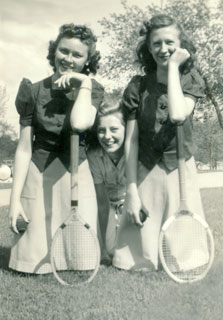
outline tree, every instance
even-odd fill
[[[144,10],[135,5],[129,6],[126,0],[121,1],[125,13],[118,14],[114,13],[108,18],[104,18],[99,22],[103,28],[103,36],[109,48],[108,53],[105,58],[101,70],[102,75],[114,81],[114,87],[119,87],[123,89],[133,74],[140,72],[139,67],[136,62],[135,49],[139,39],[139,31],[143,20],[147,20],[155,14],[162,13],[169,14],[187,31],[188,35],[192,37],[197,49],[197,58],[199,67],[206,84],[206,89],[207,97],[215,108],[217,112],[219,123],[223,130],[222,109],[219,107],[223,100],[223,70],[222,66],[223,62],[223,44],[222,40],[223,30],[223,15],[222,10],[212,10],[207,6],[207,2],[203,0],[194,0],[186,1],[170,0],[166,2],[165,6],[161,8],[153,4],[147,6]],[[202,102],[198,109],[198,118],[202,118],[204,114],[212,114],[212,108],[209,103]],[[221,0],[220,4],[223,8],[223,0]]]
[[[6,119],[6,114],[8,99],[7,92],[5,86],[1,85],[0,86],[0,151],[1,149],[0,158],[0,162],[1,164],[4,159],[10,158],[10,159],[14,157],[14,153],[16,148],[17,141],[14,139],[16,139],[16,135],[15,131],[10,124],[9,125]]]
[[[204,123],[197,121],[194,124],[194,141],[196,146],[195,155],[196,160],[209,165],[211,170],[215,170],[219,161],[223,159],[223,132],[216,119],[211,119]]]

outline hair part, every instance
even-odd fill
[[[55,64],[55,54],[57,47],[59,43],[62,38],[66,38],[70,39],[75,37],[88,46],[88,65],[85,65],[81,72],[87,75],[91,73],[96,74],[99,67],[99,61],[101,57],[100,52],[96,50],[96,45],[97,39],[91,30],[91,29],[84,25],[75,25],[72,23],[62,25],[59,29],[59,33],[55,41],[51,40],[49,44],[47,59],[48,59],[50,64],[53,68],[54,72],[56,71]]]
[[[152,31],[158,29],[171,26],[175,26],[179,31],[179,39],[181,43],[181,48],[185,48],[190,54],[190,58],[182,65],[180,67],[180,71],[183,73],[188,73],[193,66],[195,58],[194,56],[196,49],[192,42],[181,27],[171,16],[163,14],[153,16],[149,21],[144,21],[142,27],[140,31],[140,36],[144,38],[139,42],[139,43],[136,49],[137,57],[137,61],[141,66],[145,73],[149,73],[153,72],[157,70],[157,65],[152,55],[149,50],[148,45],[150,42],[150,36]]]

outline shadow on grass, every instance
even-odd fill
[[[10,254],[10,248],[8,247],[4,247],[0,246],[0,269],[3,270],[8,271],[10,270],[8,266],[9,262]]]

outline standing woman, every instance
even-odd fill
[[[182,29],[169,15],[156,15],[146,22],[141,32],[142,39],[137,48],[137,55],[145,74],[144,76],[135,76],[130,82],[124,93],[122,105],[128,114],[125,148],[127,189],[125,208],[118,234],[118,241],[114,256],[113,263],[116,267],[127,269],[134,269],[145,267],[158,269],[158,241],[161,225],[170,215],[175,213],[179,207],[179,190],[176,145],[176,125],[182,124],[185,138],[184,145],[184,152],[186,160],[186,186],[189,209],[203,216],[202,206],[196,173],[196,168],[193,154],[194,150],[192,132],[192,122],[193,112],[197,99],[204,96],[204,84],[199,74],[194,67],[194,57],[195,49],[192,43],[186,36]],[[142,208],[149,216],[143,225],[139,218],[139,213]]]
[[[93,125],[97,109],[103,100],[104,89],[97,81],[89,77],[90,73],[96,74],[101,54],[96,49],[96,38],[90,29],[83,25],[65,24],[60,27],[58,36],[55,41],[50,41],[48,54],[47,58],[54,71],[53,75],[34,84],[27,79],[22,80],[16,99],[16,107],[20,117],[20,137],[15,156],[14,175],[9,214],[10,225],[15,234],[15,240],[11,249],[9,267],[20,272],[35,273],[44,273],[51,272],[49,251],[52,237],[59,226],[70,213],[70,133],[71,129],[79,130],[80,140],[79,152],[80,156],[79,167],[79,213],[96,231],[97,205],[95,191],[85,152],[85,131]],[[20,235],[16,227],[16,221],[20,214],[29,223],[26,232]]]

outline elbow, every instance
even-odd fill
[[[87,130],[92,127],[93,123],[87,122],[75,121],[71,121],[71,129],[75,131],[82,132]]]
[[[182,124],[186,119],[186,116],[182,114],[173,114],[175,115],[170,115],[170,119],[171,123],[178,125]]]

